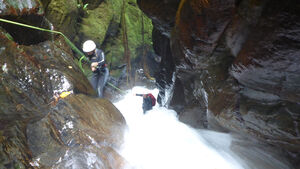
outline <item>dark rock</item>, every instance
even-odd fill
[[[5,30],[1,29],[0,36],[0,107],[0,162],[0,168],[26,168],[43,167],[47,168],[51,167],[64,168],[77,165],[81,168],[86,168],[103,164],[104,168],[114,167],[121,167],[124,163],[122,157],[115,151],[122,142],[122,136],[125,125],[125,120],[117,109],[108,100],[97,99],[90,97],[96,95],[87,79],[73,60],[72,52],[65,42],[63,38],[58,38],[53,41],[47,41],[34,45],[26,46],[17,44],[9,38],[9,34]],[[54,93],[60,93],[64,91],[72,91],[77,95],[72,95],[63,100],[59,101],[57,105],[50,104]],[[87,162],[88,158],[97,159],[91,163]],[[84,163],[72,162],[78,158]],[[76,93],[82,93],[90,96],[81,95]],[[108,153],[111,158],[105,158]]]
[[[230,0],[226,1],[186,0],[175,6],[168,6],[173,13],[160,8],[158,2],[152,2],[145,0],[140,0],[139,4],[146,14],[152,19],[157,30],[162,34],[172,31],[170,38],[171,51],[168,45],[163,47],[172,57],[167,58],[165,62],[173,62],[176,66],[176,79],[173,98],[170,102],[172,107],[180,111],[182,118],[187,117],[185,122],[194,125],[196,120],[201,121],[203,114],[207,113],[208,127],[238,132],[245,135],[259,138],[278,147],[288,150],[292,154],[299,154],[300,147],[299,122],[299,89],[300,85],[299,54],[299,29],[300,22],[299,3],[295,0],[285,2],[277,0],[273,1],[268,0],[258,1],[246,0],[238,1]],[[173,69],[169,68],[160,74],[161,79],[171,79]],[[162,81],[157,81],[163,92],[168,86],[164,87]],[[174,24],[167,24],[168,18],[175,18]],[[155,47],[161,41],[154,41]],[[297,158],[297,155],[291,155],[291,158]],[[154,4],[159,7],[154,8]],[[175,84],[170,82],[166,84]]]
[[[164,1],[158,0],[137,0],[137,2],[139,6],[146,14],[150,18],[151,18],[156,29],[158,30],[164,35],[169,37],[172,29],[175,23],[175,19],[177,8],[180,2],[180,0],[162,0]]]
[[[95,99],[82,95],[72,95],[57,104],[53,109],[49,110],[49,114],[39,121],[29,124],[27,128],[27,132],[28,144],[34,158],[41,166],[48,167],[56,166],[60,168],[70,167],[85,168],[100,166],[107,168],[112,167],[123,158],[115,152],[121,145],[123,138],[123,131],[125,128],[125,120],[118,110],[107,100],[101,99]],[[105,157],[114,152],[115,155],[109,160]],[[81,160],[77,162],[72,161],[75,159]]]
[[[294,102],[298,102],[300,98],[300,74],[299,76],[300,69],[298,65],[300,61],[299,54],[300,30],[300,18],[298,8],[293,7],[293,3],[282,4],[270,2],[266,5],[267,7],[264,11],[258,23],[254,25],[249,36],[238,55],[232,67],[231,73],[240,83],[250,88],[261,91],[274,94],[280,97],[280,99]]]
[[[25,24],[43,28],[51,29],[51,24],[43,17],[44,13],[42,6],[39,1],[31,0],[18,3],[8,0],[6,0],[0,4],[0,14],[1,18]],[[19,26],[14,24],[8,23],[1,21],[0,23],[0,27],[4,28],[8,32],[10,37],[17,43],[23,45],[27,45],[36,44],[47,40],[51,38],[50,33],[37,30]]]
[[[175,78],[175,66],[173,61],[173,57],[171,51],[170,45],[170,41],[166,36],[162,34],[156,29],[154,29],[152,34],[153,38],[153,43],[154,43],[153,47],[156,54],[160,56],[161,60],[160,64],[160,68],[156,75],[155,76],[157,86],[160,90],[157,100],[160,105],[167,105],[170,101],[171,100],[169,97],[173,90],[173,86],[175,81],[174,76]]]
[[[173,54],[176,61],[176,65],[184,68],[186,67],[190,67],[194,69],[203,69],[210,65],[209,61],[214,61],[210,58],[213,52],[215,51],[220,39],[230,22],[234,14],[234,0],[222,1],[201,1],[191,0],[189,1],[185,1],[179,8],[177,12],[175,29],[172,38],[171,36]]]

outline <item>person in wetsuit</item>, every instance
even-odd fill
[[[96,49],[96,45],[92,40],[88,40],[84,42],[83,47],[83,51],[87,54],[90,61],[91,61],[91,65],[90,66],[93,73],[91,78],[90,81],[95,91],[96,89],[98,96],[98,97],[102,98],[103,96],[103,92],[104,86],[105,86],[108,79],[109,73],[109,71],[106,64],[105,63],[105,56],[103,51],[97,48]]]
[[[151,110],[154,105],[155,107],[156,100],[154,96],[150,93],[146,94],[136,94],[136,96],[142,96],[143,98],[143,106],[142,106],[144,114],[147,112],[145,111]]]

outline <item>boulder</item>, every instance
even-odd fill
[[[121,168],[124,161],[120,155],[116,151],[122,141],[123,135],[123,129],[126,127],[124,119],[120,113],[108,100],[95,99],[96,94],[89,82],[73,59],[72,52],[62,37],[57,38],[53,41],[46,40],[37,44],[31,44],[30,39],[25,41],[32,45],[20,45],[13,41],[12,37],[6,30],[1,28],[0,35],[0,54],[1,58],[0,63],[0,106],[0,168],[30,168],[43,167],[47,168],[52,167],[64,168],[70,166],[77,167],[89,167],[102,165],[106,168],[113,167]],[[71,91],[75,94],[69,96],[64,100],[60,100],[56,105],[54,101],[53,95],[65,91]],[[79,163],[78,159],[86,162]],[[18,33],[24,33],[24,30]]]
[[[60,101],[56,106],[49,110],[48,114],[41,120],[28,124],[26,132],[29,149],[31,150],[33,158],[33,163],[37,164],[41,167],[51,167],[66,168],[70,167],[81,168],[90,168],[94,167],[99,168],[121,168],[121,163],[125,164],[124,160],[117,152],[123,140],[123,131],[126,125],[123,117],[119,111],[107,100],[103,99],[95,99],[82,94],[80,95],[73,95],[69,96],[65,99]]]

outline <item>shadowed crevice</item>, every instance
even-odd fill
[[[0,26],[6,30],[12,37],[15,42],[21,45],[32,45],[40,43],[50,39],[51,35],[51,33],[33,29],[16,25],[8,23],[0,22]],[[6,16],[2,18],[13,21],[38,27],[42,28],[49,29],[50,25],[48,21],[42,16],[34,15],[27,15],[19,17],[13,16]]]

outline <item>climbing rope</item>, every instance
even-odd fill
[[[82,67],[82,63],[81,63],[83,59],[87,61],[88,60],[84,54],[67,38],[62,32],[46,29],[34,26],[21,23],[8,20],[0,18],[0,21],[3,22],[12,24],[21,26],[42,31],[47,32],[58,34],[63,36],[63,37],[69,46],[77,53],[81,56],[80,60],[79,61],[79,65],[80,69],[84,72],[84,69]]]
[[[78,62],[79,66],[83,73],[85,73],[85,72],[82,66],[82,60],[89,61],[83,53],[67,38],[62,32],[46,29],[34,26],[21,23],[8,20],[0,18],[0,21],[3,22],[12,24],[17,25],[24,27],[25,27],[42,31],[58,34],[63,36],[63,37],[67,43],[75,52],[81,56],[81,57]],[[106,83],[109,84],[109,85],[122,93],[126,93],[125,92],[112,84],[108,82]]]
[[[109,85],[120,92],[120,93],[124,93],[126,92],[122,90],[112,84],[108,82],[106,83]]]

